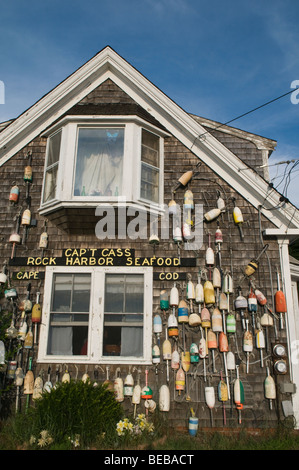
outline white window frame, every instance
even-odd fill
[[[40,329],[38,355],[37,362],[42,363],[63,363],[108,364],[151,364],[152,346],[152,309],[153,287],[153,267],[113,267],[109,266],[97,267],[93,267],[48,266],[45,273],[44,296],[42,316],[42,321]],[[143,348],[143,357],[125,356],[106,356],[102,355],[103,347],[104,305],[105,274],[144,274],[144,280]],[[68,355],[64,356],[47,354],[47,350],[50,322],[51,303],[52,295],[54,274],[60,273],[69,274],[82,273],[91,274],[90,309],[89,315],[88,336],[88,348],[87,355]]]
[[[68,116],[42,135],[48,138],[61,129],[61,146],[58,170],[56,194],[56,198],[46,203],[41,199],[41,203],[39,211],[42,216],[60,207],[95,207],[109,203],[116,206],[124,203],[116,196],[73,196],[73,190],[75,175],[77,144],[79,127],[121,127],[125,129],[123,169],[123,187],[120,193],[128,204],[140,205],[157,212],[163,211],[164,197],[164,137],[170,135],[136,116]],[[142,128],[156,135],[160,138],[159,196],[159,203],[141,198],[141,140]],[[45,166],[42,195],[44,190],[46,170]],[[46,162],[48,157],[46,153]]]

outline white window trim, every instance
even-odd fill
[[[42,137],[49,137],[61,129],[62,130],[61,141],[61,147],[58,171],[57,183],[56,198],[46,203],[41,200],[39,211],[42,216],[61,207],[95,207],[109,203],[118,207],[120,199],[115,196],[108,197],[78,196],[73,196],[73,187],[75,175],[77,136],[79,127],[125,127],[124,156],[124,175],[122,196],[124,197],[128,205],[141,205],[155,212],[163,211],[164,197],[164,137],[169,135],[169,134],[136,116],[68,116],[53,126],[44,133]],[[159,203],[143,199],[140,197],[141,164],[141,133],[142,127],[160,137],[160,152]],[[44,186],[46,171],[46,166],[45,164],[44,174],[42,195],[44,192]],[[123,201],[119,204],[123,205]]]
[[[39,346],[37,363],[58,363],[111,364],[151,364],[152,360],[152,306],[153,284],[153,267],[90,267],[48,266],[46,268],[44,288],[44,298],[42,316],[39,339]],[[144,274],[144,312],[143,335],[143,357],[102,356],[102,350],[104,311],[104,288],[105,274]],[[91,296],[88,332],[88,351],[86,356],[76,355],[69,356],[47,355],[47,349],[50,322],[50,316],[53,280],[53,275],[59,273],[91,273]],[[98,286],[101,286],[100,292]]]

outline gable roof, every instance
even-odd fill
[[[286,235],[286,230],[299,229],[299,210],[289,202],[281,204],[279,192],[269,186],[268,182],[249,167],[246,171],[241,171],[245,164],[233,153],[203,127],[206,122],[196,119],[185,111],[114,51],[111,47],[107,46],[27,110],[0,131],[0,166],[46,129],[97,87],[106,80],[110,79],[132,98],[140,106],[179,140],[250,203],[257,208],[261,207],[261,212],[279,229]],[[273,150],[273,141],[266,139],[262,142],[261,137],[259,141],[267,150]]]

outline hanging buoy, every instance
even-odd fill
[[[228,387],[226,383],[224,381],[222,377],[222,371],[220,381],[218,384],[218,398],[220,402],[221,400],[223,407],[223,413],[224,425],[226,425],[226,419],[225,402],[228,401],[229,397],[228,392]]]
[[[10,189],[9,201],[16,204],[18,202],[19,196],[20,190],[19,192],[19,187],[17,185],[13,185],[15,186],[12,186],[11,191]]]
[[[246,354],[247,359],[246,360],[246,372],[249,373],[249,356],[250,354],[253,350],[253,340],[251,332],[248,329],[248,321],[246,318],[246,331],[244,332],[243,339],[243,349]]]
[[[208,222],[215,220],[219,215],[220,215],[221,211],[219,208],[215,208],[211,210],[204,214],[204,219]]]
[[[34,376],[32,370],[31,371],[32,365],[32,358],[30,358],[29,366],[29,370],[26,373],[24,380],[24,384],[23,393],[27,395],[31,395],[33,394],[34,386]]]
[[[205,400],[207,405],[210,410],[211,424],[212,427],[213,425],[213,416],[212,411],[215,405],[215,392],[214,387],[208,386],[209,387],[205,387]]]
[[[114,388],[114,392],[115,400],[118,402],[120,402],[124,401],[124,387],[122,378],[116,376],[114,380],[114,385],[113,383]],[[119,370],[118,369],[120,368],[116,369],[116,375]]]
[[[176,389],[179,393],[180,396],[182,390],[183,392],[185,388],[185,374],[182,368],[181,367],[177,370],[175,382],[175,387]]]
[[[103,383],[103,385],[107,387],[107,391],[108,390],[114,393],[114,386],[112,381],[110,381],[109,376],[109,366],[106,366],[106,379]]]
[[[236,369],[237,377],[234,383],[234,402],[235,402],[238,413],[239,418],[238,419],[239,424],[241,424],[241,410],[243,409],[244,399],[244,388],[242,383],[239,377],[239,366],[236,366]]]
[[[193,416],[189,417],[188,424],[189,435],[192,436],[196,436],[198,428],[198,424],[199,420],[195,415],[192,409],[191,408],[192,415]]]
[[[158,345],[155,344],[152,349],[152,360],[153,364],[157,364],[160,363],[160,350],[158,346]]]
[[[5,284],[7,280],[6,270],[6,266],[4,264],[2,272],[0,272],[0,284]]]
[[[43,381],[41,376],[39,376],[35,379],[34,386],[32,397],[33,400],[37,400],[37,399],[41,398],[43,390]]]
[[[213,285],[211,281],[205,281],[203,288],[204,292],[204,300],[206,305],[210,305],[215,303],[216,302],[215,293]]]
[[[256,296],[251,288],[250,292],[248,296],[248,312],[251,314],[252,318],[252,325],[254,331],[255,329],[255,315],[257,312],[257,300]]]
[[[142,392],[140,384],[139,383],[134,386],[132,398],[132,404],[134,404],[136,409],[136,405],[140,404],[141,398],[141,394]]]
[[[214,288],[221,288],[221,275],[219,269],[216,267],[214,267],[213,272],[213,276],[212,281]]]
[[[31,211],[29,209],[25,209],[22,215],[21,224],[24,225],[29,226],[31,222]]]
[[[186,210],[187,209],[194,209],[194,200],[192,191],[188,189],[185,193],[184,196],[184,200],[183,204]]]
[[[141,391],[141,398],[147,400],[152,399],[153,393],[151,388],[147,385],[143,387]]]
[[[222,318],[220,310],[218,308],[214,308],[211,318],[212,330],[213,332],[218,333],[223,331]]]
[[[205,387],[205,398],[207,406],[211,409],[213,409],[215,405],[215,392],[214,387],[208,386],[210,387]]]
[[[234,371],[236,366],[235,361],[235,356],[233,352],[232,351],[228,351],[227,354],[227,369],[232,371],[233,369]]]
[[[173,239],[175,243],[177,243],[182,242],[183,238],[182,235],[182,231],[180,227],[180,226],[177,225],[173,227]]]
[[[29,329],[26,334],[24,340],[24,349],[31,349],[33,346],[33,338],[32,325],[30,325]]]
[[[90,377],[88,373],[86,373],[88,372],[84,373],[81,380],[83,380],[81,381],[85,383],[88,382],[90,379]]]
[[[198,351],[199,349],[199,355],[200,359],[203,359],[204,373],[204,381],[206,381],[206,364],[205,359],[207,355],[206,341],[204,337],[202,335],[199,341],[199,346]]]
[[[168,208],[169,214],[174,215],[176,215],[177,211],[177,205],[175,201],[175,200],[171,199],[168,205]]]
[[[267,249],[269,245],[267,243],[263,248],[259,255],[258,255],[256,259],[252,259],[248,264],[245,269],[245,275],[249,277],[258,269],[259,263],[259,259],[262,255]]]
[[[156,314],[154,317],[153,323],[154,329],[154,333],[158,335],[159,334],[162,332],[162,320],[159,314]]]
[[[37,324],[41,322],[41,315],[42,311],[41,310],[41,306],[39,303],[40,292],[37,292],[37,295],[36,302],[33,306],[32,308],[31,319],[35,326],[34,333],[34,341],[36,344],[37,340]]]
[[[201,317],[202,327],[205,328],[210,328],[211,326],[210,312],[209,311],[206,307],[204,307],[201,312]]]
[[[179,294],[178,290],[176,286],[176,284],[175,283],[170,292],[170,306],[173,307],[177,307],[179,303]]]
[[[218,397],[219,401],[223,402],[228,401],[228,391],[227,386],[224,380],[223,381],[222,377],[218,385]]]
[[[27,323],[25,318],[24,318],[22,323],[19,328],[18,333],[18,338],[20,341],[24,341],[27,331]]]
[[[228,395],[230,399],[230,396],[229,384],[228,375],[227,360],[228,346],[228,342],[226,334],[224,332],[220,332],[218,340],[219,346],[219,351],[223,354],[223,358],[225,374],[228,391]]]
[[[260,290],[256,289],[255,288],[255,292],[254,292],[256,296],[258,303],[263,306],[266,305],[267,301],[267,300],[265,296]]]
[[[190,352],[188,351],[183,351],[181,354],[181,361],[182,367],[185,372],[188,372],[190,368],[191,363],[191,359]]]
[[[241,240],[245,239],[244,238],[244,237],[242,229],[242,223],[244,222],[242,213],[240,209],[240,208],[235,206],[233,210],[233,219],[235,223],[238,227],[240,234]]]
[[[207,266],[211,266],[214,265],[215,259],[214,252],[212,248],[210,247],[208,247],[206,251],[206,264]]]
[[[264,382],[264,388],[265,398],[269,400],[270,409],[272,409],[272,400],[275,400],[276,398],[276,391],[275,382],[273,378],[270,374],[269,368],[267,366],[267,376]]]
[[[190,279],[187,283],[187,290],[186,295],[188,300],[194,300],[195,298],[195,291],[193,282]]]
[[[27,165],[24,170],[24,176],[23,178],[25,182],[31,183],[33,179],[33,176],[32,169],[31,165]]]
[[[222,244],[223,242],[223,237],[221,229],[218,227],[215,232],[215,244],[218,245]]]
[[[43,232],[40,237],[39,246],[40,249],[46,249],[48,245],[48,236],[47,232]]]
[[[225,210],[225,203],[223,199],[222,197],[221,199],[220,195],[217,200],[217,208],[222,212],[226,211]]]
[[[191,363],[195,363],[199,362],[199,349],[196,343],[192,342],[190,346],[190,359]]]
[[[247,300],[246,298],[239,293],[239,295],[235,300],[235,309],[240,312],[241,319],[242,323],[242,327],[244,331],[245,329],[245,310],[246,310],[248,305]]]
[[[196,313],[191,313],[189,317],[188,323],[189,321],[189,326],[194,327],[201,325],[201,320],[200,316]]]
[[[132,375],[130,371],[129,373],[126,377],[124,383],[124,396],[133,396],[134,382],[133,376]]]
[[[191,179],[194,171],[190,170],[186,172],[178,179],[178,181],[181,185],[186,186]]]
[[[21,237],[17,232],[13,232],[10,236],[9,241],[9,243],[18,244],[22,243],[21,242]]]
[[[178,308],[178,322],[181,323],[188,323],[189,319],[189,313],[187,303],[183,300],[182,299],[179,303]]]
[[[227,296],[225,293],[221,293],[219,297],[219,309],[221,310],[222,314],[223,330],[225,334],[226,332],[226,320],[225,316],[228,311],[228,303]]]
[[[233,280],[230,274],[228,273],[226,273],[224,277],[223,286],[223,292],[227,294],[230,294],[234,292],[233,287]]]
[[[169,308],[169,303],[168,294],[166,290],[162,290],[160,293],[160,307],[162,311],[168,310]]]
[[[286,298],[282,290],[280,290],[280,278],[278,270],[277,271],[277,290],[274,297],[275,299],[275,311],[279,314],[280,322],[280,329],[283,329],[283,318],[282,314],[287,312]]]
[[[178,331],[178,323],[176,318],[174,314],[172,313],[171,313],[168,318],[168,333],[169,337],[178,337],[179,332]]]
[[[67,369],[66,369],[62,377],[62,383],[70,383],[70,375]]]
[[[175,370],[179,369],[180,365],[180,358],[179,353],[177,349],[174,349],[171,356],[171,368]]]
[[[201,282],[200,275],[198,277],[198,281],[195,288],[195,299],[196,303],[202,304],[204,301],[204,291],[203,286]]]
[[[236,321],[235,316],[231,313],[229,313],[226,318],[226,327],[227,333],[232,334],[236,333]]]
[[[265,347],[265,339],[264,334],[262,329],[259,329],[256,333],[256,346],[260,351],[260,357],[261,367],[263,367],[263,350]]]
[[[213,372],[216,372],[215,363],[215,357],[214,350],[217,349],[218,345],[217,344],[217,338],[215,333],[210,329],[209,328],[207,335],[207,346],[212,352],[212,358],[213,368]]]
[[[169,382],[169,362],[171,359],[171,355],[172,353],[171,348],[171,344],[167,336],[167,330],[166,328],[165,335],[165,340],[164,340],[162,349],[163,355],[163,359],[166,360],[167,368],[167,382]]]
[[[44,391],[50,392],[52,390],[53,386],[52,381],[51,383],[50,371],[51,373],[51,368],[49,365],[48,371],[47,380],[44,385],[43,390]]]
[[[169,387],[165,384],[161,386],[159,392],[159,410],[163,412],[169,412],[170,408],[170,394]]]

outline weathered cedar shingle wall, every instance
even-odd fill
[[[261,246],[259,227],[258,211],[248,203],[209,168],[203,162],[188,187],[193,191],[195,204],[203,204],[204,212],[215,207],[218,194],[225,200],[228,211],[218,218],[223,235],[224,242],[221,248],[223,270],[231,270],[236,288],[247,263],[259,253]],[[15,227],[15,217],[21,207],[25,208],[25,187],[23,183],[24,168],[27,163],[25,157],[28,150],[32,150],[33,184],[30,190],[32,217],[37,219],[37,227],[30,228],[26,245],[17,247],[16,256],[38,256],[42,253],[38,247],[39,239],[44,223],[44,217],[39,216],[38,210],[40,203],[46,143],[46,138],[38,137],[7,162],[0,169],[1,187],[0,238],[0,263],[8,262],[11,252],[11,246],[8,242],[9,237]],[[275,409],[270,412],[268,403],[264,398],[263,383],[266,376],[266,369],[260,367],[259,352],[255,347],[250,359],[250,374],[245,374],[245,363],[246,357],[242,351],[242,331],[240,321],[237,314],[237,336],[229,336],[229,346],[240,359],[240,374],[245,390],[245,405],[242,414],[242,421],[245,426],[256,427],[276,422],[277,417]],[[175,390],[175,373],[171,370],[170,377],[171,411],[168,416],[176,424],[186,425],[192,406],[200,420],[200,427],[210,426],[210,413],[204,401],[204,387],[208,384],[203,381],[203,365],[202,360],[196,368],[193,364],[187,379],[191,401],[186,401],[184,393],[180,397]],[[153,256],[153,248],[143,241],[123,240],[98,242],[93,231],[81,234],[75,232],[58,228],[53,217],[48,224],[49,244],[46,255],[59,256],[64,248],[78,248],[111,247],[134,248],[137,256]],[[167,137],[165,141],[165,204],[172,198],[171,190],[178,179],[184,172],[197,165],[198,159],[174,137]],[[107,81],[82,101],[79,106],[110,104],[134,104],[133,100],[115,85],[111,81]],[[205,225],[203,245],[199,252],[181,251],[181,257],[197,257],[197,268],[178,268],[178,271],[187,272],[192,275],[192,281],[196,284],[199,269],[205,267],[205,251],[208,245],[208,233],[210,233],[213,246],[217,220]],[[255,277],[256,282],[268,299],[272,307],[270,276],[267,259],[264,255]],[[149,383],[153,391],[157,403],[159,387],[166,382],[166,366],[162,359],[155,374],[155,366],[150,366]],[[229,146],[232,151],[241,158],[248,159],[253,151],[252,144],[240,139],[230,139]],[[244,219],[243,229],[245,240],[240,242],[240,234],[232,219],[232,197],[236,198],[236,204],[241,208]],[[207,362],[210,385],[215,386],[216,395],[219,378],[219,372],[223,367],[223,356],[216,351],[217,375],[211,374],[211,353]],[[156,256],[165,256],[176,257],[178,253],[176,244],[170,240],[162,242],[156,249]],[[279,264],[278,248],[276,242],[269,241],[268,255],[271,262],[274,290],[276,287],[275,267]],[[153,312],[159,309],[159,294],[162,289],[170,290],[173,283],[154,281]],[[15,206],[11,206],[8,201],[9,191],[14,181],[21,189],[20,202]],[[226,403],[228,426],[237,426],[237,412],[233,403],[230,413],[230,402]],[[223,426],[222,406],[216,397],[216,408],[213,412],[214,426]],[[191,328],[187,324],[186,329],[186,344],[189,348],[191,341],[199,341],[200,332]],[[20,299],[25,296],[28,281],[14,281]],[[42,303],[43,297],[43,282],[32,280],[33,295],[40,289]],[[178,204],[183,205],[184,187],[176,191],[175,198]],[[46,372],[49,365],[35,363],[34,370],[37,374],[41,368]],[[99,381],[106,379],[105,364],[101,364],[103,371],[99,370]],[[179,285],[181,298],[185,298],[186,286],[183,281]],[[129,370],[129,365],[121,367],[121,375],[124,380]],[[262,228],[271,227],[271,223],[262,216],[261,220]],[[130,399],[126,398],[124,404],[127,411],[132,411]],[[78,367],[78,379],[85,373],[85,366]],[[73,364],[68,368],[73,378],[77,370]],[[233,311],[233,301],[238,294],[236,290],[230,299],[230,306]],[[89,366],[88,372],[93,380],[95,366]],[[241,285],[245,296],[248,292],[248,282]],[[114,377],[116,366],[110,366],[110,378]],[[141,386],[145,385],[144,367],[142,367]],[[269,340],[274,339],[274,328],[269,330]],[[18,267],[11,267],[10,272],[18,271]],[[52,364],[53,381],[56,365]],[[265,351],[265,363],[270,353]],[[139,410],[144,410],[144,404],[141,403]],[[60,213],[58,217],[65,217],[65,213]],[[284,331],[279,337],[284,340]],[[161,337],[161,354],[163,338]],[[180,324],[180,335],[183,328]],[[137,378],[136,371],[132,374]],[[256,155],[260,151],[254,150]]]

